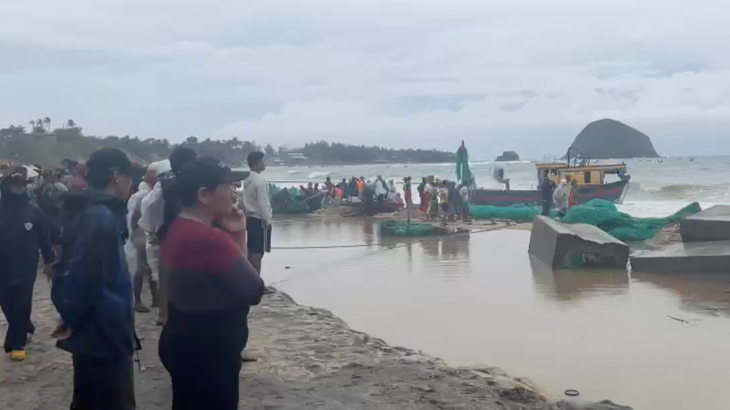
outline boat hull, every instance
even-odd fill
[[[542,195],[540,191],[536,190],[513,190],[507,191],[503,190],[481,189],[476,189],[472,195],[471,203],[475,205],[487,205],[501,207],[507,207],[520,204],[529,205],[541,205],[542,201]],[[622,203],[628,188],[629,180],[622,180],[616,182],[600,185],[582,186],[578,188],[576,199],[576,204],[580,204],[585,203],[593,199],[601,199],[618,204]]]

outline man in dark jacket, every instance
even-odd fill
[[[74,370],[74,395],[71,410],[131,410],[135,408],[133,373],[133,353],[139,346],[134,333],[132,282],[123,250],[123,245],[128,235],[125,201],[130,197],[132,164],[121,150],[105,148],[92,153],[87,163],[88,191],[67,194],[64,199],[65,216],[60,261],[54,267],[52,300],[62,319],[56,332],[58,347],[72,353]]]
[[[51,244],[51,234],[47,220],[39,208],[30,202],[27,192],[26,168],[18,167],[9,170],[0,183],[0,305],[8,323],[8,327],[4,345],[4,351],[11,354],[11,360],[22,361],[26,356],[25,348],[29,334],[33,334],[34,328],[31,322],[31,315],[34,285],[37,274],[39,249],[44,257],[46,275],[50,275],[51,265],[56,257]]]
[[[540,183],[540,187],[542,203],[542,216],[549,216],[553,200],[553,193],[556,187],[555,183],[550,179],[547,171],[544,173]]]

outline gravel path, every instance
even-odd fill
[[[245,364],[241,377],[242,389],[241,408],[262,410],[295,409],[327,410],[332,409],[478,409],[487,410],[520,409],[549,409],[623,410],[630,409],[607,402],[586,405],[548,401],[529,387],[529,382],[511,379],[496,368],[481,367],[465,369],[448,367],[442,361],[412,350],[389,346],[382,341],[351,329],[328,311],[298,305],[284,293],[275,292],[265,296],[262,305],[254,309],[250,320],[251,336],[249,343],[250,351],[261,358],[258,362]],[[33,318],[38,330],[36,337],[29,347],[27,360],[22,364],[11,363],[8,357],[0,357],[0,410],[55,410],[68,408],[72,389],[72,372],[70,356],[56,348],[49,335],[55,324],[57,316],[48,298],[49,290],[44,280],[39,280],[36,288]],[[171,405],[171,390],[167,374],[158,359],[156,347],[160,329],[153,324],[154,314],[138,315],[138,334],[142,338],[141,369],[136,372],[137,408],[153,410],[169,409]],[[4,335],[6,324],[2,319],[0,330]]]

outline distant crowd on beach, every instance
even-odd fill
[[[266,169],[262,151],[248,154],[249,175],[232,170],[213,157],[199,156],[192,148],[177,147],[167,159],[143,167],[134,165],[123,151],[109,147],[93,152],[84,163],[71,161],[60,167],[45,170],[27,166],[9,166],[1,170],[0,191],[0,305],[8,324],[3,348],[13,362],[23,362],[33,347],[28,344],[36,329],[31,320],[34,289],[41,254],[44,274],[51,283],[51,298],[60,318],[53,335],[59,348],[71,354],[74,373],[71,410],[135,410],[134,358],[141,345],[135,331],[135,312],[142,314],[158,308],[157,324],[163,327],[158,346],[160,360],[171,377],[173,396],[171,407],[176,410],[197,409],[233,410],[238,408],[241,362],[257,359],[243,353],[248,339],[247,318],[250,306],[258,304],[266,290],[261,275],[263,256],[271,251],[272,215],[268,186],[261,174]],[[144,282],[148,281],[153,303],[149,308],[141,300]]]
[[[433,175],[423,178],[417,189],[420,197],[420,209],[424,214],[424,220],[436,220],[440,218],[443,222],[454,221],[460,218],[463,222],[470,222],[469,209],[469,199],[470,191],[468,186],[462,183],[457,185],[455,181],[443,180],[436,180]]]

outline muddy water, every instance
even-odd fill
[[[730,408],[730,277],[667,277],[656,275],[591,271],[554,273],[531,261],[526,252],[530,232],[506,230],[417,241],[379,241],[372,223],[309,220],[282,222],[276,225],[273,253],[265,259],[264,276],[301,303],[330,309],[354,327],[397,345],[419,349],[457,365],[487,364],[497,366],[516,376],[526,376],[554,397],[561,397],[565,389],[578,389],[584,399],[609,399],[642,410],[672,410]],[[340,245],[337,249],[295,248]]]

